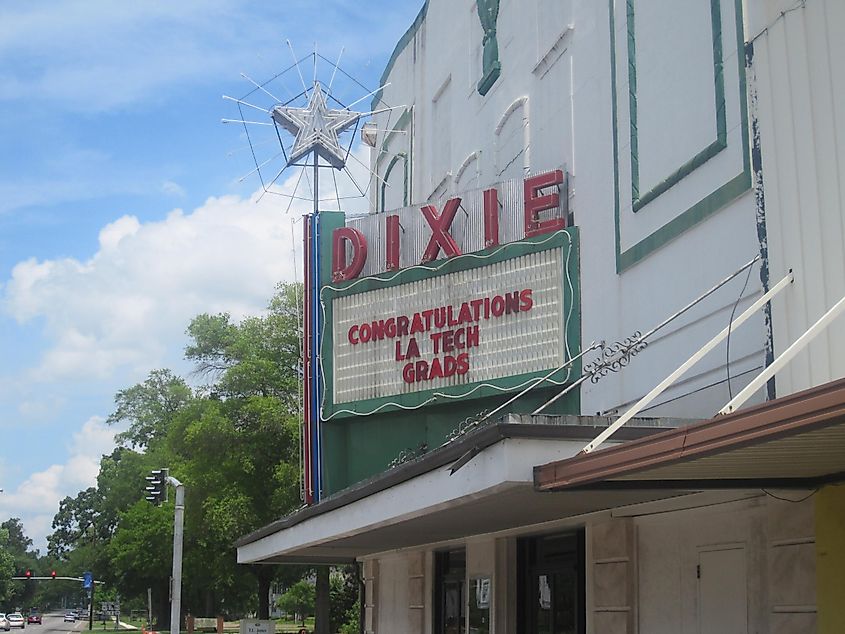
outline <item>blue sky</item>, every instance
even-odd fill
[[[254,166],[241,131],[219,121],[239,114],[221,95],[241,96],[251,88],[240,72],[262,81],[290,65],[289,38],[300,57],[316,47],[331,60],[344,48],[341,67],[373,89],[395,45],[421,8],[422,0],[279,0],[275,1],[197,0],[126,2],[83,0],[34,3],[27,0],[5,0],[0,6],[0,447],[0,518],[21,517],[27,532],[42,550],[60,499],[93,484],[100,455],[111,451],[114,430],[104,425],[116,391],[142,380],[153,368],[170,367],[183,374],[189,369],[182,359],[185,326],[194,314],[227,311],[238,317],[261,312],[276,282],[293,278],[292,221],[304,210],[275,195],[257,200],[258,179],[237,180]],[[336,87],[353,101],[366,92],[346,81]],[[278,187],[291,191],[294,181],[285,174]],[[296,91],[299,76],[281,78]]]

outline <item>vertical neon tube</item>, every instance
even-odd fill
[[[312,465],[313,495],[315,503],[320,501],[322,485],[321,479],[322,449],[320,441],[320,416],[320,396],[321,372],[320,365],[321,315],[319,296],[321,283],[320,266],[320,227],[319,214],[315,213],[312,219],[313,265],[312,278],[312,317],[313,327],[311,336],[312,340],[312,391],[313,395],[312,416],[313,458]]]
[[[303,219],[304,266],[304,284],[305,300],[303,304],[303,323],[304,327],[302,359],[303,365],[303,453],[304,487],[304,502],[309,505],[313,503],[313,481],[312,477],[313,451],[311,432],[312,409],[311,405],[312,401],[311,395],[312,383],[311,376],[312,372],[311,357],[311,290],[312,286],[311,247],[311,219],[306,215]]]

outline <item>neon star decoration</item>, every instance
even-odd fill
[[[389,135],[409,135],[407,129],[392,129],[395,113],[409,110],[407,106],[391,106],[384,101],[383,92],[390,84],[386,83],[371,90],[340,67],[343,48],[334,62],[315,50],[301,58],[295,56],[291,42],[287,41],[293,61],[291,65],[264,81],[256,81],[243,72],[241,76],[252,88],[239,98],[223,95],[224,99],[236,105],[238,118],[223,118],[221,122],[242,127],[245,145],[235,151],[247,153],[255,166],[237,180],[242,183],[248,177],[257,176],[263,190],[256,198],[257,203],[267,194],[288,198],[287,213],[297,201],[314,203],[314,208],[344,210],[359,213],[375,184],[387,189],[391,186],[360,157],[362,151],[354,145],[360,128],[362,141],[373,149]],[[299,168],[299,173],[288,187],[278,185],[289,168]],[[364,112],[354,110],[355,106],[370,98],[374,109]],[[328,82],[317,81],[321,69],[330,72]],[[307,82],[302,70],[313,69],[312,80]],[[328,170],[331,178],[319,178],[318,172]],[[369,118],[366,136],[361,127]],[[357,96],[350,104],[344,95]],[[302,90],[293,87],[295,77]],[[367,93],[359,97],[361,88]],[[373,117],[379,117],[377,125]]]
[[[325,95],[319,82],[315,82],[306,107],[302,108],[278,105],[272,108],[271,115],[275,122],[295,137],[288,159],[288,166],[314,151],[335,169],[341,169],[345,166],[347,151],[339,144],[339,135],[358,121],[363,114],[345,109],[332,109],[327,106]]]

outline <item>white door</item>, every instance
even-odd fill
[[[699,551],[699,634],[747,634],[747,620],[746,552],[743,546],[733,546],[720,549]]]

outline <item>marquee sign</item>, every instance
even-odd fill
[[[388,406],[402,407],[404,402],[417,404],[500,393],[518,388],[558,367],[562,370],[551,378],[557,384],[566,383],[576,370],[565,365],[578,352],[577,267],[577,229],[569,228],[473,253],[337,285],[324,286],[321,300],[326,312],[326,337],[322,361],[328,366],[323,419],[350,413],[367,413]]]

